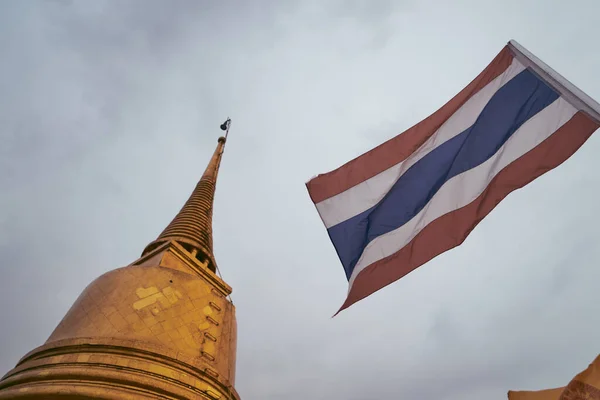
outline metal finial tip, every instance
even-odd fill
[[[226,138],[222,136],[218,138],[218,142],[220,143],[224,143],[226,142]]]
[[[226,131],[229,127],[230,119],[228,118],[225,122],[220,125],[220,129],[224,131]]]

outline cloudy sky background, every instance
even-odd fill
[[[600,3],[596,0],[558,0],[248,1],[4,1],[0,4],[0,375],[11,369],[23,354],[44,342],[83,288],[100,274],[131,262],[174,216],[195,185],[216,145],[219,124],[229,115],[234,120],[219,179],[215,211],[215,253],[238,310],[239,332],[237,388],[243,399],[303,399],[364,400],[383,398],[472,400],[505,398],[508,389],[538,389],[564,385],[600,352],[600,289],[600,238],[598,210],[600,175],[600,132],[566,163],[509,197],[472,233],[464,245],[443,255],[398,282],[330,319],[344,299],[347,286],[343,271],[303,183],[313,176],[335,168],[427,117],[460,90],[488,64],[509,39],[515,39],[594,98],[600,99]]]

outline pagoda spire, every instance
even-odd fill
[[[185,205],[157,239],[147,246],[142,256],[130,264],[104,273],[85,288],[44,344],[27,353],[13,369],[0,378],[0,399],[25,400],[49,398],[122,399],[186,399],[241,400],[235,388],[237,333],[235,309],[230,297],[232,288],[218,275],[212,247],[212,212],[217,176],[226,140],[227,134],[218,139],[217,147],[205,171]],[[229,131],[228,121],[220,127],[224,131]]]
[[[207,263],[209,269],[215,272],[217,267],[213,252],[212,221],[214,198],[218,173],[220,164],[226,141],[227,135],[219,137],[217,147],[201,178],[187,201],[176,216],[162,232],[156,240],[147,245],[143,252],[142,257],[165,242],[174,241],[180,244],[195,257],[202,262]],[[220,127],[228,132],[230,119]]]

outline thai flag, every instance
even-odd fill
[[[600,105],[512,40],[471,83],[435,113],[406,131],[333,171],[316,177],[307,183],[307,188],[337,252],[349,282],[348,295],[340,311],[404,276],[443,252],[461,244],[480,221],[505,197],[568,159],[600,125]]]

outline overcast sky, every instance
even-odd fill
[[[600,2],[594,0],[229,1],[47,1],[3,0],[0,6],[0,371],[3,375],[28,351],[43,343],[85,286],[106,271],[128,264],[158,235],[187,199],[216,145],[220,123],[229,115],[233,121],[219,179],[214,214],[215,254],[226,281],[233,286],[239,324],[237,388],[244,400],[291,399],[369,400],[386,398],[468,400],[503,399],[509,389],[539,389],[564,385],[600,352],[600,245],[598,208],[600,193],[600,133],[596,133],[569,161],[501,202],[463,244],[331,319],[345,298],[348,282],[304,184],[317,173],[327,172],[401,132],[435,111],[467,84],[492,60],[509,39],[515,39],[591,96],[600,101]]]

